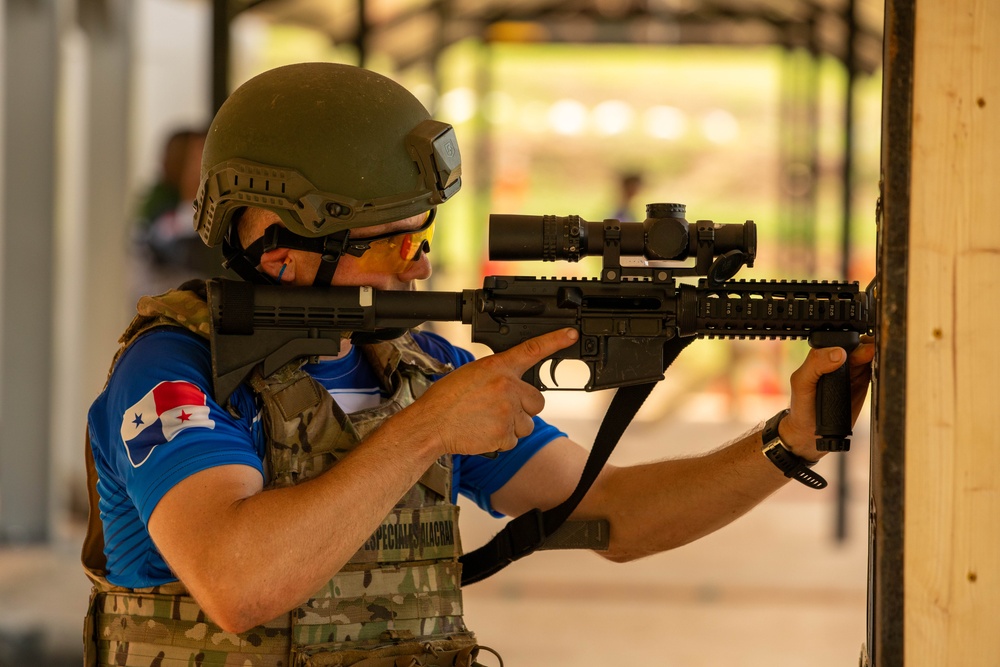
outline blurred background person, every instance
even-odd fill
[[[642,202],[636,202],[636,198],[643,185],[642,174],[637,172],[627,172],[619,175],[618,186],[617,203],[610,217],[622,221],[641,221],[645,219],[645,208]]]
[[[193,227],[193,202],[198,189],[201,160],[206,134],[203,128],[179,128],[171,133],[164,144],[159,178],[145,191],[138,206],[134,235],[136,255],[133,289],[135,299],[142,294],[160,294],[192,278],[207,278],[221,273],[221,256],[213,249],[208,248],[200,241]]]

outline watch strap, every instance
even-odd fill
[[[779,435],[778,426],[783,418],[789,414],[789,410],[785,409],[779,412],[767,421],[762,432],[763,445],[762,450],[764,455],[787,477],[794,479],[811,488],[822,489],[828,485],[827,480],[818,473],[812,470],[811,466],[815,464],[789,450],[784,444]]]

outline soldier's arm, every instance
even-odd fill
[[[601,555],[620,563],[687,544],[735,520],[789,481],[762,453],[761,428],[757,428],[724,446],[703,455],[625,467],[606,466],[573,515],[573,519],[604,518],[610,521],[610,549]],[[534,507],[549,509],[564,500],[576,486],[588,452],[567,438],[554,441],[537,453],[508,483],[491,496],[494,508],[515,517]],[[797,453],[813,461],[821,457],[813,445],[815,386],[820,376],[837,368],[843,361],[827,358],[828,351],[813,350],[791,380],[792,392],[791,413],[778,428],[786,443],[794,445]],[[866,395],[869,365],[874,351],[872,345],[863,345],[852,354],[852,364],[855,369],[854,414],[855,420]]]
[[[398,421],[403,429],[396,428],[392,419],[327,473],[297,486],[263,491],[260,474],[250,466],[230,465],[208,469],[186,478],[164,495],[150,517],[148,529],[165,560],[214,622],[229,631],[240,632],[279,616],[306,599],[345,564],[406,491],[440,454],[437,439],[406,432],[406,419]]]
[[[317,477],[296,486],[264,491],[259,473],[251,467],[239,465],[218,466],[189,476],[166,493],[151,514],[148,530],[163,557],[216,624],[235,633],[270,620],[301,603],[344,566],[401,497],[443,453],[472,454],[511,448],[534,428],[532,418],[545,404],[539,391],[520,379],[525,370],[573,341],[567,331],[556,331],[526,342],[503,353],[466,364],[436,383],[416,402],[391,418],[333,467]]]

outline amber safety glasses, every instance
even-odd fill
[[[403,272],[425,252],[429,252],[434,230],[435,208],[427,212],[426,220],[418,229],[402,233],[394,232],[366,238],[349,238],[344,251],[355,257],[358,270],[386,272],[397,274]]]

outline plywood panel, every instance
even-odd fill
[[[1000,285],[1000,42],[1000,3],[993,0],[953,0],[947,3],[918,0],[916,6],[907,327],[906,435],[906,513],[904,557],[904,626],[906,667],[994,667],[1000,664],[1000,630],[995,626],[1000,603],[1000,404],[996,378],[1000,377],[1000,313],[995,296]]]

